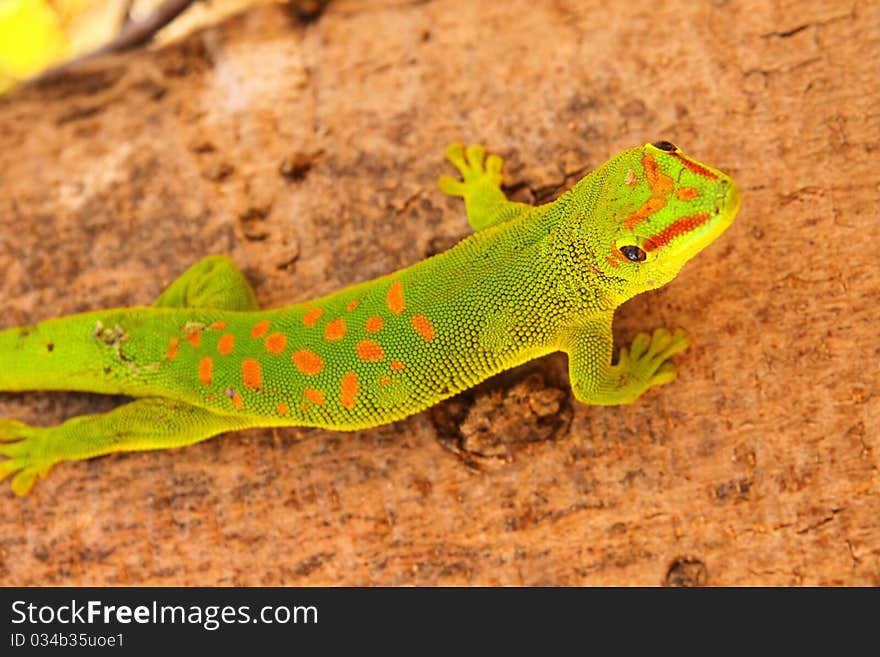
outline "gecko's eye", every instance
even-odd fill
[[[675,145],[668,141],[658,141],[651,144],[660,150],[667,152],[674,152],[678,149]]]
[[[619,247],[619,251],[630,261],[635,262],[642,262],[646,260],[647,254],[644,250],[637,246],[633,245],[626,245]]]

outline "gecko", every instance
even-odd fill
[[[32,426],[9,418],[0,421],[0,480],[11,477],[11,490],[22,496],[58,462],[87,459],[114,452],[172,448],[193,444],[222,433],[252,427],[308,426],[347,432],[393,422],[425,409],[504,370],[559,350],[567,354],[572,395],[586,405],[630,404],[649,389],[673,381],[677,372],[670,359],[690,344],[685,331],[660,328],[639,334],[613,358],[612,318],[617,307],[634,296],[672,281],[684,264],[728,229],[741,206],[741,194],[729,175],[689,157],[667,140],[623,151],[596,168],[553,201],[536,206],[509,200],[502,189],[503,159],[478,145],[451,144],[444,154],[461,175],[440,177],[441,192],[463,199],[472,233],[449,249],[374,280],[358,283],[318,299],[274,309],[260,309],[250,283],[228,257],[214,254],[196,263],[165,289],[152,305],[85,312],[0,331],[0,391],[71,390],[127,395],[135,399],[107,413],[77,416],[57,426]]]

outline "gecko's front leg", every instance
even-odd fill
[[[675,367],[668,359],[687,348],[690,340],[681,328],[671,332],[665,328],[656,329],[653,334],[643,333],[636,336],[629,349],[622,347],[616,364],[612,364],[613,342],[610,315],[572,330],[567,337],[565,349],[568,353],[571,385],[576,398],[583,403],[595,405],[615,405],[631,403],[650,388],[673,381],[676,375]]]

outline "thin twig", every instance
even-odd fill
[[[128,22],[114,39],[93,51],[48,69],[38,76],[32,79],[31,82],[42,81],[56,76],[84,62],[104,55],[120,52],[137,47],[149,42],[157,32],[172,21],[190,6],[196,0],[165,0],[150,17],[137,23]]]

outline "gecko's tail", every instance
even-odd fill
[[[73,315],[0,331],[0,391],[50,390],[74,390],[114,394],[129,393],[141,386],[130,376],[119,376],[118,356],[119,349],[114,349],[114,341],[121,341],[123,337],[116,334],[116,325],[106,323],[106,318],[114,312],[103,311]]]

